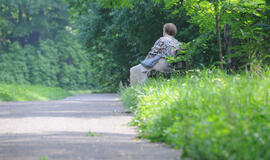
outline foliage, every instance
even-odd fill
[[[162,24],[169,22],[175,23],[178,27],[177,40],[188,43],[187,51],[190,68],[196,68],[214,66],[224,59],[228,68],[238,70],[243,68],[258,72],[262,70],[264,64],[269,64],[270,33],[270,5],[268,0],[191,0],[187,1],[179,0],[75,0],[50,0],[46,1],[38,0],[25,0],[21,1],[11,0],[0,0],[0,82],[4,83],[33,84],[40,84],[50,86],[57,86],[68,89],[87,89],[102,90],[106,92],[116,91],[119,83],[128,83],[129,68],[143,60],[156,40],[162,35]],[[224,33],[224,37],[218,38],[219,50],[215,39],[217,28],[219,28],[219,35]],[[217,27],[217,17],[221,25]],[[225,50],[226,55],[218,54]],[[231,30],[226,30],[226,24]],[[79,43],[74,37],[79,37]],[[72,19],[68,19],[70,12]],[[223,48],[220,44],[225,44]]]
[[[192,68],[210,68],[218,64],[216,63],[219,61],[218,50],[216,43],[216,35],[210,32],[210,33],[203,34],[199,36],[188,44],[186,47],[186,55],[188,55],[187,59],[189,63],[189,67]]]
[[[189,17],[185,16],[184,11],[176,15],[172,14],[173,9],[168,9],[162,4],[157,4],[150,0],[137,2],[132,9],[127,7],[121,8],[104,8],[104,5],[95,2],[91,0],[78,2],[70,0],[70,5],[73,17],[73,27],[78,33],[79,37],[88,49],[88,51],[91,57],[91,66],[96,67],[95,76],[97,86],[118,88],[119,82],[127,83],[129,75],[129,71],[130,67],[139,63],[147,55],[154,43],[162,34],[162,28],[164,23],[171,22],[177,24],[179,32],[176,38],[182,41],[189,41],[198,36],[197,26],[187,22]],[[180,20],[178,17],[182,16]]]
[[[187,12],[187,15],[191,16],[190,22],[200,25],[200,30],[202,34],[207,34],[210,32],[218,32],[220,28],[224,33],[224,40],[226,34],[231,35],[231,38],[238,42],[236,42],[227,48],[224,48],[228,50],[234,50],[232,55],[230,51],[225,58],[228,59],[234,58],[234,68],[246,66],[250,66],[250,70],[255,71],[263,65],[262,61],[263,62],[269,52],[269,30],[267,30],[265,26],[269,26],[269,21],[267,16],[267,12],[270,6],[265,0],[233,0],[190,0],[188,1],[183,1],[182,3]],[[230,27],[230,31],[226,31],[224,27],[226,25]],[[222,52],[220,54],[220,61],[223,61]]]
[[[55,100],[64,98],[72,94],[69,93],[69,92],[60,88],[52,87],[46,87],[38,85],[12,85],[0,84],[0,101],[32,101],[43,100],[41,101],[50,100]]]
[[[186,43],[182,43],[181,50],[175,55],[177,56],[171,56],[166,58],[167,62],[170,63],[176,64],[184,61],[188,63],[188,68],[198,68],[196,69],[210,68],[216,65],[216,62],[218,62],[218,52],[218,48],[217,48],[215,43],[216,39],[215,35],[211,33],[207,33],[209,34],[204,34],[197,37],[197,38],[190,42]]]
[[[133,103],[129,103],[130,107],[136,108],[134,112],[135,116],[134,122],[139,128],[140,137],[148,138],[154,141],[164,141],[172,146],[183,149],[183,157],[188,157],[191,159],[234,159],[238,160],[245,159],[249,160],[258,159],[270,159],[270,153],[268,149],[270,146],[270,138],[269,113],[270,107],[269,103],[270,85],[270,70],[265,70],[261,75],[251,74],[241,74],[229,75],[217,70],[196,70],[183,77],[176,77],[168,80],[164,79],[154,80],[149,80],[146,84],[137,86],[134,88],[128,88],[122,92],[121,97],[125,99],[136,99]]]
[[[137,88],[125,87],[126,88],[121,88],[119,92],[120,96],[120,100],[123,102],[124,106],[128,108],[129,109],[134,111],[137,107],[138,101],[138,95],[137,95],[139,91],[139,89],[136,89],[140,86],[137,86]]]
[[[229,13],[235,13],[231,14],[225,16],[229,24],[231,25],[233,38],[237,38],[240,42],[240,44],[235,46],[236,47],[232,48],[236,50],[235,55],[230,56],[236,56],[241,58],[242,60],[241,62],[246,66],[250,66],[250,70],[257,71],[262,65],[264,60],[269,53],[269,47],[270,49],[269,40],[269,36],[270,30],[265,28],[265,26],[270,25],[269,21],[267,21],[266,11],[270,9],[270,5],[266,6],[266,1],[261,0],[251,1],[245,1],[241,0],[237,3],[231,4]],[[245,18],[238,18],[243,17]]]
[[[0,28],[1,41],[0,45],[7,47],[11,43],[18,41],[23,47],[25,44],[38,45],[39,40],[50,39],[54,39],[58,32],[64,29],[68,24],[68,19],[69,13],[66,4],[61,0],[56,1],[54,0],[49,0],[45,1],[41,0],[25,0],[21,1],[13,0],[1,0],[0,5],[0,23],[2,24]]]
[[[224,63],[223,58],[227,63],[227,67],[236,69],[249,66],[249,69],[256,72],[264,63],[269,64],[268,55],[270,46],[269,45],[269,28],[270,24],[269,19],[270,2],[266,0],[193,0],[184,1],[182,0],[152,0],[155,2],[160,3],[164,3],[167,8],[173,9],[172,13],[177,14],[185,9],[187,15],[191,17],[189,21],[200,26],[201,34],[209,34],[209,32],[217,32],[219,51],[219,62]],[[119,0],[115,1],[109,0],[99,0],[100,3],[105,5],[105,7],[120,7],[127,6],[125,7],[135,8],[136,4],[141,1],[129,0]],[[225,47],[223,49],[221,45],[222,41],[221,33],[224,32],[224,38],[226,42],[227,35],[230,35],[229,46],[227,46],[223,40]],[[230,31],[226,31],[224,27],[226,25],[230,27]],[[223,50],[227,50],[224,58],[223,56]],[[214,56],[211,53],[210,56]],[[221,69],[223,66],[221,63]]]
[[[19,44],[18,43],[14,43],[14,44],[10,46],[10,54],[2,53],[4,52],[0,50],[0,82],[14,83],[18,83],[20,84],[27,83],[27,82],[26,78],[30,76],[29,75],[26,63],[25,64],[26,58],[25,52],[22,52]]]
[[[94,86],[94,81],[90,81],[90,79],[94,79],[90,66],[90,58],[81,45],[75,38],[75,32],[69,25],[69,12],[68,5],[62,0],[51,0],[47,1],[39,0],[25,0],[21,1],[11,0],[1,0],[0,7],[0,79],[0,83],[11,84],[37,84],[49,86],[56,86],[67,89],[88,89]]]
[[[58,35],[61,40],[56,42],[51,40],[47,40],[41,41],[39,49],[29,44],[22,48],[18,43],[10,44],[9,51],[4,53],[0,51],[0,82],[7,84],[39,84],[49,86],[57,86],[68,89],[88,88],[92,85],[90,81],[88,81],[92,76],[90,73],[89,60],[88,56],[83,50],[78,42],[76,42],[68,32],[64,32]]]

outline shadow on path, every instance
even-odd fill
[[[178,159],[180,152],[167,147],[161,144],[155,143],[149,143],[143,140],[136,139],[136,131],[134,127],[128,127],[127,123],[132,119],[132,114],[124,114],[124,109],[116,94],[94,94],[92,95],[81,95],[70,97],[64,100],[57,101],[37,102],[18,102],[0,103],[0,160],[37,160],[41,157],[48,156],[50,160],[174,160]],[[90,131],[95,136],[85,136]]]
[[[96,132],[97,136],[89,137],[83,132],[56,132],[58,133],[44,134],[21,134],[9,136],[1,135],[0,136],[1,141],[0,146],[0,156],[1,160],[16,160],[20,159],[31,160],[36,160],[41,157],[47,156],[53,160],[68,160],[66,159],[75,160],[90,160],[92,159],[99,160],[154,160],[158,159],[163,160],[174,160],[176,156],[175,155],[173,159],[171,155],[176,153],[171,150],[167,148],[160,144],[147,143],[143,141],[135,139],[133,135],[125,134],[103,133],[97,133]]]

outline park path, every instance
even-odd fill
[[[56,160],[177,160],[180,155],[180,151],[172,149],[162,144],[152,143],[142,140],[136,138],[136,129],[126,124],[132,120],[132,114],[127,114],[124,109],[116,94],[91,94],[87,95],[80,95],[69,97],[63,100],[56,101],[34,102],[0,102],[0,160],[37,160],[41,159]],[[94,134],[91,136],[85,136],[90,132]]]

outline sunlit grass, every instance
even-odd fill
[[[148,138],[154,141],[163,141],[177,148],[182,148],[184,152],[184,156],[193,159],[235,159],[240,160],[245,159],[249,160],[260,159],[270,159],[270,97],[270,72],[267,70],[260,75],[248,74],[239,74],[229,75],[218,70],[213,71],[209,70],[200,71],[198,70],[190,73],[185,76],[168,79],[156,79],[149,80],[146,84],[137,86],[133,88],[126,88],[121,90],[121,98],[125,105],[134,110],[135,116],[133,123],[139,127],[139,132],[141,137]]]
[[[94,90],[72,90],[68,91],[73,95],[82,94],[89,94],[96,93],[92,91]]]
[[[48,156],[42,156],[44,157],[40,157],[39,160],[49,160]]]
[[[68,91],[73,95],[84,94],[92,94],[107,93],[114,93],[116,92],[111,89],[97,89],[91,88],[93,89],[85,90],[72,90]]]
[[[0,84],[0,101],[41,101],[52,100],[61,99],[71,95],[69,92],[60,88],[52,87],[47,87],[35,85],[36,86],[30,85],[12,85]]]

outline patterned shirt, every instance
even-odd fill
[[[182,44],[177,41],[173,36],[165,35],[165,36],[160,38],[156,41],[154,45],[151,49],[151,50],[148,54],[147,58],[150,58],[156,55],[160,55],[162,57],[172,56],[172,51],[179,48]]]

